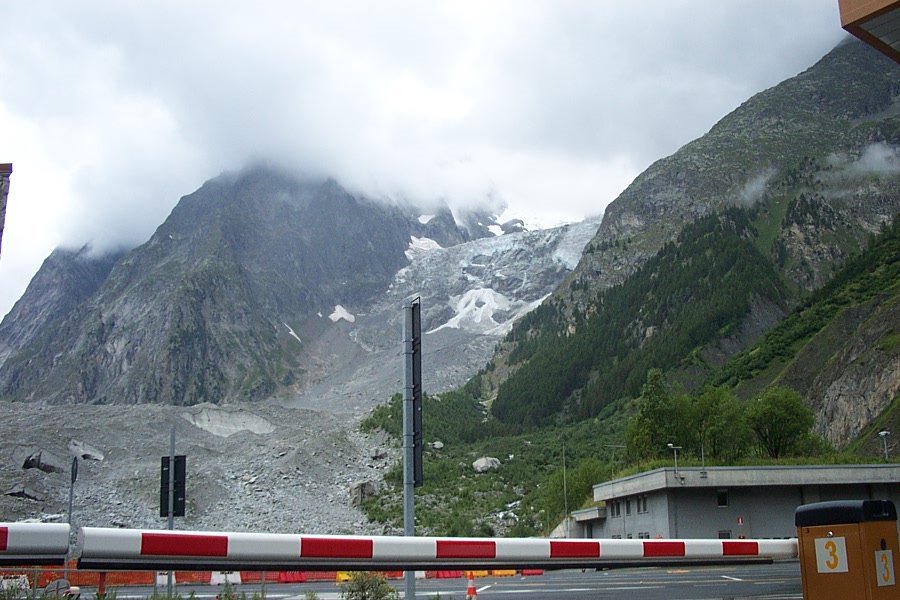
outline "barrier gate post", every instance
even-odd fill
[[[900,558],[896,509],[892,501],[884,500],[857,500],[824,502],[800,506],[795,513],[804,600],[821,600],[841,598],[867,600],[895,600],[900,594],[896,581],[897,563]]]

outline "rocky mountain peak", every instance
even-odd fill
[[[386,333],[367,316],[388,296],[395,303],[398,289],[436,299],[429,309],[436,327],[451,319],[469,288],[476,284],[498,303],[497,314],[466,335],[484,335],[491,327],[503,326],[551,291],[573,265],[554,260],[546,233],[528,237],[520,223],[507,223],[508,235],[489,211],[438,206],[430,215],[417,207],[355,195],[332,179],[298,177],[273,169],[258,167],[214,178],[181,200],[148,241],[130,252],[99,259],[57,251],[45,264],[14,311],[0,324],[0,396],[17,400],[38,400],[54,403],[160,403],[181,405],[261,399],[280,391],[301,390],[323,379],[330,365],[358,356],[351,347],[348,356],[322,361],[316,343],[360,316],[362,325],[350,333],[362,341],[369,326]],[[448,291],[443,271],[436,273],[425,256],[441,256],[438,262],[455,261]],[[491,249],[485,257],[469,245],[481,240]],[[533,256],[546,256],[548,263],[529,265]],[[378,319],[394,319],[382,311]]]

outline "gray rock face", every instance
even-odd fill
[[[345,366],[361,364],[356,375],[373,366],[361,358],[388,347],[397,339],[399,307],[407,294],[423,296],[428,330],[443,329],[435,356],[439,388],[460,383],[484,364],[486,349],[511,321],[552,291],[578,260],[568,243],[579,251],[593,231],[580,225],[552,232],[523,232],[494,237],[502,229],[485,210],[453,214],[444,206],[431,215],[420,215],[411,207],[354,197],[333,181],[306,181],[260,168],[212,180],[182,200],[147,243],[126,254],[93,259],[86,248],[76,254],[58,250],[47,261],[13,311],[0,323],[0,397],[52,403],[136,404],[150,402],[184,405],[299,395],[334,377],[346,383]],[[389,386],[370,388],[366,403],[382,400],[397,388],[392,373]],[[509,223],[506,230],[521,229],[521,224]]]
[[[124,254],[116,252],[103,256],[94,257],[86,246],[77,252],[58,248],[47,258],[22,297],[0,324],[0,366],[12,355],[29,346],[41,347],[45,342],[40,341],[42,337],[51,335],[65,317],[100,287],[115,263]]]
[[[780,381],[800,391],[809,399],[816,412],[815,431],[838,448],[843,447],[889,407],[900,391],[900,350],[884,332],[884,324],[900,322],[900,306],[895,302],[886,302],[880,296],[863,305],[846,310],[814,338],[787,369]]]
[[[396,270],[404,265],[409,226],[407,216],[398,209],[355,198],[333,182],[304,182],[269,171],[252,170],[235,177],[222,176],[182,200],[150,240],[117,262],[98,290],[61,318],[51,332],[8,357],[0,369],[0,389],[4,395],[20,399],[40,399],[55,403],[125,403],[162,402],[178,405],[264,397],[297,378],[295,348],[283,348],[277,325],[296,321],[334,304],[362,302],[387,285]]]

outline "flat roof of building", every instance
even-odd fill
[[[863,465],[754,466],[734,467],[695,467],[679,468],[676,473],[675,468],[662,468],[594,485],[593,494],[595,501],[603,501],[670,488],[724,488],[731,487],[863,484],[900,484],[900,464],[871,464]]]

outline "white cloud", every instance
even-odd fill
[[[701,134],[750,95],[801,71],[830,49],[842,37],[835,0],[646,1],[640,3],[538,0],[417,2],[239,2],[232,0],[49,3],[38,0],[4,6],[4,34],[0,39],[0,160],[14,163],[0,268],[0,314],[8,310],[48,252],[57,244],[134,245],[146,239],[181,196],[194,190],[206,179],[258,159],[274,160],[307,173],[331,175],[361,193],[473,204],[489,198],[507,203],[509,216],[547,225],[598,214],[644,167]]]

